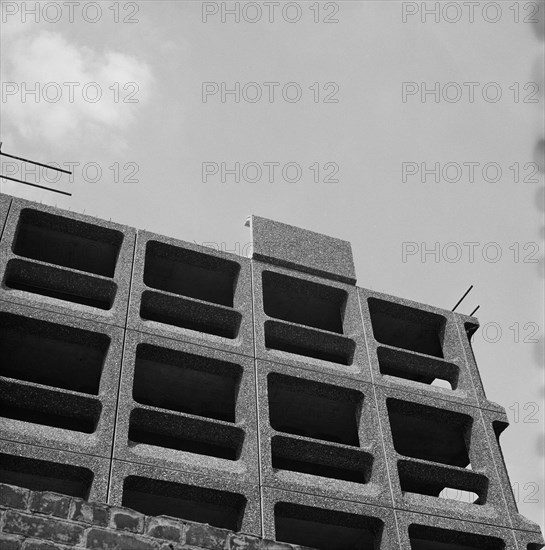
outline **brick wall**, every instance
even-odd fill
[[[0,550],[67,550],[71,548],[110,550],[270,550],[294,550],[302,547],[265,540],[257,537],[232,532],[207,525],[189,522],[165,516],[151,517],[127,508],[92,502],[51,492],[39,492],[0,483]]]

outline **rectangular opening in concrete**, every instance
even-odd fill
[[[409,457],[431,461],[457,467],[466,468],[470,463],[468,451],[470,443],[472,420],[470,416],[452,411],[426,406],[417,403],[388,398],[387,405],[393,442],[395,449],[399,454]]]
[[[377,350],[377,355],[381,374],[389,376],[440,387],[444,387],[451,390],[456,390],[458,383],[459,369],[456,365],[430,357],[423,357],[419,356],[399,350],[379,346]]]
[[[270,317],[332,332],[343,334],[343,317],[348,295],[344,290],[264,270],[262,274],[264,313]]]
[[[110,343],[110,339],[107,335],[16,315],[2,311],[0,315],[0,352],[2,359],[0,363],[0,376],[95,395],[99,393],[100,382],[103,366]]]
[[[237,262],[155,241],[149,241],[146,246],[144,277],[144,282],[148,287],[224,306],[233,307],[235,289],[240,269],[240,265]]]
[[[352,365],[356,344],[352,339],[340,335],[323,332],[318,333],[305,327],[290,325],[276,321],[264,321],[265,345],[268,348],[343,365]]]
[[[349,549],[372,550],[379,548],[383,529],[383,522],[377,518],[336,511],[310,507],[282,502],[275,504],[274,512],[276,540],[322,550],[345,550]]]
[[[129,445],[138,443],[167,448],[234,461],[239,458],[244,436],[244,431],[238,427],[207,421],[137,408],[131,412],[128,437]]]
[[[359,447],[359,421],[363,400],[363,394],[355,390],[320,383],[275,373],[269,373],[268,380],[269,420],[273,429],[280,432],[308,437],[315,439]]]
[[[470,470],[456,470],[440,465],[433,465],[405,460],[398,460],[398,471],[401,489],[403,493],[433,497],[448,501],[455,501],[465,505],[485,505],[488,488],[488,480],[486,476]]]
[[[375,298],[369,298],[368,303],[374,336],[377,341],[387,345],[433,356],[443,358],[442,343],[446,320],[443,316],[425,311]]]
[[[36,491],[50,491],[80,498],[88,499],[94,476],[93,472],[87,468],[32,458],[0,453],[0,482],[27,488]]]
[[[411,546],[411,550],[504,550],[506,546],[503,540],[499,538],[464,532],[416,524],[409,525],[409,537]]]
[[[240,531],[242,524],[242,520],[247,502],[243,495],[219,490],[135,476],[130,476],[124,479],[122,505],[152,516],[165,515],[236,531]]]
[[[144,319],[195,331],[202,332],[234,340],[238,335],[242,318],[241,313],[232,309],[215,306],[211,304],[190,300],[153,291],[144,291],[142,297],[140,315]]]
[[[237,399],[243,370],[240,365],[212,358],[145,344],[139,344],[136,351],[133,396],[136,401],[142,404],[228,422],[236,422]]]
[[[30,209],[22,209],[20,216],[13,248],[15,254],[44,262],[108,277],[114,276],[117,259],[123,239],[123,234],[118,231],[64,217]]]
[[[24,260],[12,259],[7,264],[4,281],[6,287],[31,293],[71,302],[104,310],[108,310],[112,308],[118,287],[113,281],[53,267],[35,263]]]
[[[363,484],[368,482],[370,478],[372,462],[372,457],[360,450],[329,445],[318,442],[307,441],[281,436],[273,436],[271,443],[272,465],[274,469],[294,471],[322,477]]]
[[[80,395],[55,391],[34,385],[16,383],[6,380],[0,379],[0,417],[75,431],[87,433],[93,433],[96,429],[101,414],[102,406],[99,400]]]

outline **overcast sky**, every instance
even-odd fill
[[[544,14],[542,2],[501,3],[486,10],[452,2],[437,13],[423,13],[422,2],[290,2],[289,7],[242,4],[239,14],[228,13],[235,3],[213,2],[42,2],[37,15],[24,10],[35,3],[2,1],[1,132],[5,152],[72,167],[74,175],[56,180],[52,172],[33,174],[3,159],[2,173],[73,193],[69,197],[1,180],[3,192],[246,255],[250,235],[243,222],[252,213],[352,241],[359,285],[450,309],[472,283],[475,287],[458,310],[468,314],[477,306],[482,329],[475,337],[475,351],[488,397],[506,407],[511,423],[501,439],[512,482],[518,486],[520,512],[543,523],[544,483],[543,253],[544,228],[543,173],[538,142],[543,139],[543,34],[532,20]]]

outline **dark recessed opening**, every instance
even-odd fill
[[[340,448],[316,442],[300,440],[282,436],[274,436],[271,441],[272,467],[276,469],[293,471],[318,476],[363,484],[369,481],[372,463],[372,457],[360,450],[345,448]]]
[[[270,349],[274,349],[290,353],[345,365],[352,365],[355,348],[355,342],[351,339],[343,336],[321,332],[320,333],[308,328],[291,325],[276,321],[266,321],[264,325],[265,339],[265,346]]]
[[[470,416],[446,410],[395,399],[387,399],[387,404],[392,436],[395,449],[399,454],[409,457],[421,459],[464,468],[470,464],[468,452],[472,424],[472,420]]]
[[[151,291],[143,291],[140,312],[141,317],[148,320],[215,335],[231,339],[235,339],[238,335],[242,317],[240,312],[182,298]]]
[[[446,321],[443,316],[406,306],[374,298],[369,298],[368,302],[374,336],[378,342],[388,345],[438,357],[443,358],[442,346],[443,332]]]
[[[7,377],[69,390],[96,395],[99,393],[100,379],[110,340],[107,335],[84,330],[3,312],[0,316],[0,354],[2,358],[0,365],[0,376]]]
[[[34,491],[50,491],[84,499],[88,499],[94,475],[92,471],[87,468],[47,461],[0,453],[0,483],[9,484],[27,488]]]
[[[471,343],[472,338],[475,332],[478,330],[479,326],[478,324],[466,322],[465,324],[464,322],[464,328],[469,342]]]
[[[134,476],[129,476],[124,480],[122,505],[151,516],[166,515],[200,523],[208,524],[233,531],[239,531],[242,526],[242,520],[246,504],[246,498],[240,494],[170,482]]]
[[[111,309],[117,292],[117,285],[112,281],[98,278],[87,275],[23,260],[12,259],[7,264],[4,282],[6,287],[83,305],[105,310]]]
[[[149,241],[146,246],[144,282],[147,286],[160,290],[229,307],[233,307],[235,289],[240,267],[236,262],[206,254],[154,241]]]
[[[197,419],[181,417],[169,414],[141,409],[136,409],[131,412],[128,438],[130,442],[146,444],[154,446],[179,450],[191,453],[205,455],[234,461],[238,459],[244,438],[243,430],[234,426],[227,426]]]
[[[492,422],[492,426],[498,445],[500,442],[500,437],[503,432],[509,425],[509,423],[504,421],[499,420],[495,420],[493,421]],[[500,449],[501,451],[501,446]]]
[[[290,322],[338,333],[343,335],[343,319],[348,293],[343,290],[264,270],[262,274],[264,311],[268,316]]]
[[[529,543],[527,546],[527,550],[541,550],[544,546],[543,544],[539,543]]]
[[[346,550],[350,549],[365,550],[374,550],[380,547],[383,523],[380,519],[347,513],[280,502],[276,504],[274,509],[275,519],[276,540],[322,550]]]
[[[398,472],[402,492],[441,498],[446,501],[457,501],[463,504],[469,504],[482,505],[486,504],[488,485],[487,477],[470,470],[454,471],[445,466],[424,464],[405,460],[398,460]]]
[[[504,541],[498,538],[476,534],[444,529],[428,526],[413,524],[409,526],[409,534],[411,550],[503,550],[506,548]]]
[[[101,401],[80,395],[75,395],[0,379],[0,417],[1,417],[86,433],[93,433],[96,429],[102,409]]]
[[[137,346],[133,391],[133,396],[136,401],[143,404],[228,422],[236,422],[236,407],[240,381],[242,376],[242,369],[240,365],[211,358],[144,344]]]
[[[468,341],[474,363],[476,360],[473,348],[472,341],[473,336],[478,329],[479,325],[474,323],[470,323],[466,322],[465,324],[464,322],[464,327],[466,335]]]
[[[276,431],[298,435],[326,441],[359,447],[359,437],[358,432],[363,396],[361,392],[279,374],[271,372],[268,376],[269,421],[271,425]]]
[[[429,357],[423,357],[419,356],[399,350],[387,348],[381,346],[377,350],[380,371],[383,375],[395,377],[430,385],[438,385],[438,381],[444,381],[443,388],[447,383],[449,389],[456,389],[458,383],[459,371],[458,367],[451,363]]]
[[[123,234],[118,231],[56,215],[29,209],[23,209],[20,215],[13,252],[18,255],[41,261],[106,277],[113,277],[119,252],[123,239]]]

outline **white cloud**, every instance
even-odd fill
[[[109,148],[116,147],[119,154],[127,147],[127,130],[136,123],[138,112],[148,101],[153,80],[150,69],[145,62],[127,54],[113,51],[101,51],[68,42],[61,33],[43,30],[29,34],[20,28],[26,26],[6,24],[3,28],[3,49],[1,70],[2,90],[2,129],[4,134],[35,142],[48,143],[55,141],[55,148],[63,147],[71,151],[107,142]],[[37,90],[37,98],[31,90]]]

